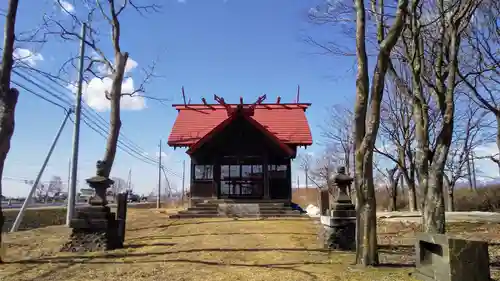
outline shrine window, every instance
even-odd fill
[[[212,180],[213,178],[213,165],[195,165],[194,170],[194,175],[195,175],[194,179],[197,180]]]

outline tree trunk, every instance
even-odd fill
[[[120,111],[122,92],[122,85],[125,71],[125,67],[129,56],[127,52],[123,53],[119,52],[115,54],[115,62],[116,68],[113,79],[111,91],[109,97],[111,106],[110,115],[110,125],[105,154],[103,160],[104,164],[101,173],[102,176],[109,177],[115,159],[117,148],[117,144],[120,132],[121,124]]]
[[[448,212],[452,212],[455,210],[454,203],[454,183],[452,183],[447,175],[445,173],[444,178],[444,187],[447,193],[447,202],[446,208]]]
[[[356,20],[356,51],[357,65],[356,88],[356,99],[354,113],[354,132],[356,184],[357,210],[358,225],[357,236],[356,263],[366,266],[379,264],[377,237],[376,202],[373,178],[373,152],[380,123],[380,111],[385,85],[385,78],[389,64],[391,52],[400,36],[404,25],[408,0],[399,0],[396,16],[385,38],[384,34],[383,13],[378,19],[378,37],[380,48],[373,73],[373,81],[369,90],[368,61],[366,47],[366,30],[365,5],[363,0],[355,0]],[[368,105],[368,99],[370,99],[370,115],[367,119]],[[384,10],[383,5],[379,8]]]
[[[11,139],[14,132],[15,124],[15,110],[18,99],[19,93],[16,89],[10,88],[11,78],[11,73],[14,60],[13,55],[15,39],[15,26],[19,0],[9,0],[8,4],[7,13],[5,17],[6,21],[4,29],[4,37],[2,58],[2,62],[0,70],[0,199],[2,196],[2,184],[1,180],[3,176],[3,172],[6,158],[10,148]],[[2,206],[0,203],[0,263],[4,262],[3,254],[5,250],[3,246],[2,231],[4,226],[5,218],[3,214]]]
[[[438,233],[445,234],[445,208],[443,192],[443,176],[442,172],[438,170],[432,169],[429,174],[428,181],[429,187],[424,195],[425,197],[425,203],[422,210],[423,218],[423,231],[430,233]]]
[[[361,151],[356,156],[356,167],[358,177],[357,181],[360,186],[356,187],[357,203],[356,207],[357,215],[357,234],[356,257],[356,264],[360,264],[365,266],[372,265],[378,265],[379,261],[377,237],[376,203],[373,182],[373,167],[371,167],[373,161],[364,161],[367,160],[373,160],[372,154]]]
[[[390,170],[388,170],[388,177],[390,184],[389,193],[390,199],[388,209],[390,211],[397,211],[397,206],[398,188],[398,184],[400,177],[401,173],[400,173],[397,165],[394,169]]]
[[[467,158],[466,162],[467,174],[467,178],[469,185],[469,190],[471,190],[471,192],[474,188],[473,176],[471,166],[471,158],[472,156],[469,152]]]
[[[500,114],[497,114],[496,117],[497,132],[496,133],[496,141],[498,154],[498,158],[496,159],[493,158],[494,162],[497,164],[499,176],[500,176]],[[500,111],[500,105],[496,108]]]

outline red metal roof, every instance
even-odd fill
[[[261,104],[255,105],[254,115],[248,117],[256,121],[273,134],[282,142],[286,144],[304,146],[312,144],[312,137],[308,122],[305,115],[305,110],[311,105],[306,103],[292,104]],[[230,118],[225,107],[219,104],[210,105],[200,104],[195,104],[191,105],[173,105],[179,112],[168,140],[168,145],[176,147],[189,147],[195,144],[228,118]],[[236,108],[237,104],[231,104],[231,108]],[[244,107],[249,107],[252,105],[244,105]]]

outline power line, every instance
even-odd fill
[[[32,94],[43,100],[61,108],[64,110],[68,110],[64,106],[45,97],[24,86],[19,83],[15,81],[11,81],[11,83],[12,83],[18,87],[19,87]]]
[[[34,78],[40,83],[33,82],[30,78],[17,73],[16,74],[20,76],[32,84],[38,87],[47,93],[56,98],[66,103],[72,104],[66,100],[64,100],[59,96],[55,95],[54,92],[59,93],[62,96],[69,96],[56,89],[51,85],[39,79]],[[87,117],[91,122],[95,124],[99,123],[105,127],[109,129],[110,124],[98,113],[91,107],[83,101],[81,102],[84,107],[82,114]],[[120,131],[120,137],[122,137],[118,140],[122,143],[127,142],[126,146],[130,147],[133,150],[140,154],[141,154],[153,161],[157,161],[155,159],[144,155],[144,149],[136,144],[123,133],[123,131]],[[70,90],[50,77],[44,77],[46,78],[53,82],[53,83],[66,91]],[[41,83],[45,85],[53,91],[52,92],[41,86],[38,84]],[[98,121],[95,120],[97,116]],[[103,127],[98,125],[101,129]],[[94,113],[91,116],[90,113]],[[141,152],[137,152],[138,151],[143,151]]]
[[[53,83],[52,85],[33,75],[29,78],[24,75],[19,73],[19,71],[13,72],[20,77],[52,97],[60,101],[61,103],[56,102],[32,90],[17,82],[13,81],[13,84],[46,101],[67,111],[64,105],[68,107],[72,106],[71,102],[62,98],[63,95],[68,98],[70,96],[56,89],[53,85],[56,85],[65,91],[69,91],[70,92],[68,88],[61,84],[51,77],[43,76]],[[107,139],[107,131],[110,125],[108,121],[106,120],[90,106],[82,101],[82,118],[82,122],[94,131],[103,137]],[[147,164],[158,166],[158,161],[152,157],[148,156],[144,149],[135,143],[129,138],[125,136],[123,132],[120,132],[120,136],[118,140],[117,147],[134,158]],[[161,166],[165,168],[166,172],[176,177],[181,177],[180,175],[161,165]],[[70,118],[71,122],[75,121]]]

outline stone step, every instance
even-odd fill
[[[222,203],[243,204],[249,204],[274,203],[278,203],[285,204],[290,202],[289,200],[283,199],[208,199],[210,200],[205,200],[204,203],[222,204]]]
[[[184,212],[215,212],[213,213],[222,212],[258,212],[262,213],[269,212],[292,211],[297,211],[289,208],[267,208],[259,209],[239,210],[229,210],[221,208],[222,209],[203,209],[193,208],[189,208],[185,210],[181,210]]]
[[[170,215],[169,218],[171,219],[192,218],[223,218],[231,217],[252,218],[276,218],[280,217],[284,218],[291,217],[304,217],[306,216],[299,214],[301,213],[287,213],[283,214],[256,214],[241,216],[225,216],[221,215],[205,214],[178,214]]]
[[[263,209],[275,209],[288,208],[292,208],[289,206],[285,206],[282,204],[264,204],[260,205],[246,204],[231,204],[225,205],[227,204],[213,205],[204,205],[198,204],[200,205],[195,205],[188,208],[193,209],[217,209],[227,207],[227,206],[231,207],[247,207]]]

